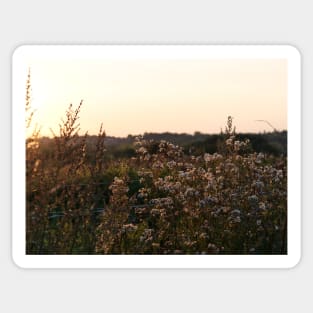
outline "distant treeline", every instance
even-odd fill
[[[143,138],[147,140],[152,140],[156,142],[163,140],[182,146],[187,154],[199,155],[205,153],[213,153],[218,151],[220,143],[224,140],[224,134],[207,134],[196,132],[194,134],[176,133],[164,132],[166,133],[144,133]],[[287,131],[275,131],[277,132],[259,133],[240,133],[236,134],[237,140],[241,140],[250,139],[251,149],[256,152],[261,152],[276,155],[287,155]],[[126,137],[117,137],[107,136],[105,139],[105,143],[107,150],[107,155],[108,159],[119,158],[128,158],[135,155],[134,141],[137,136],[133,135],[129,135]],[[40,150],[48,157],[52,157],[54,138],[42,137],[40,140]],[[93,135],[89,135],[86,137],[87,149],[87,154],[90,153],[94,150],[97,140],[97,136]],[[82,141],[85,137],[81,137]]]

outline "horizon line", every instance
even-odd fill
[[[159,135],[165,134],[180,135],[187,135],[191,136],[200,135],[219,135],[224,134],[226,133],[219,132],[211,133],[207,133],[199,131],[194,131],[193,133],[183,132],[173,132],[169,131],[159,132],[151,132],[145,131],[145,132],[137,134],[129,134],[125,136],[113,135],[107,134],[105,131],[105,138],[111,137],[114,138],[122,138],[135,137],[148,135],[152,134]],[[288,132],[288,130],[286,129],[279,130],[275,129],[277,130],[268,131],[264,130],[265,131],[253,131],[241,132],[235,133],[235,135],[250,134],[266,134],[275,133]],[[88,131],[83,134],[78,134],[79,137],[82,137],[86,135],[89,136],[94,136],[98,137],[99,133],[95,134],[89,134]],[[38,138],[47,138],[52,139],[56,137],[60,137],[59,135],[55,136],[51,135],[52,136],[44,135],[39,135]],[[29,136],[25,139],[27,139],[31,138],[31,136]]]

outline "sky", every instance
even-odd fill
[[[32,106],[35,110],[34,120],[41,128],[41,136],[51,136],[51,128],[57,133],[59,123],[70,103],[75,109],[83,99],[80,117],[81,134],[87,131],[90,135],[97,134],[102,122],[107,136],[126,136],[130,134],[142,134],[146,132],[159,132],[193,133],[197,131],[204,133],[218,133],[225,127],[228,115],[233,117],[237,132],[260,132],[273,130],[267,124],[255,120],[267,120],[278,130],[287,129],[287,60],[283,59],[178,59],[128,59],[73,59],[52,58],[48,59],[33,59],[27,64],[31,72]],[[27,76],[25,72],[25,85]]]

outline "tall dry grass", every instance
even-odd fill
[[[83,105],[82,101],[76,108],[70,105],[59,125],[58,134],[53,132],[54,140],[52,152],[48,157],[44,155],[40,146],[40,130],[36,129],[26,141],[26,254],[33,254],[287,254],[287,157],[253,152],[248,140],[237,140],[232,118],[228,117],[225,130],[221,135],[221,144],[215,154],[187,155],[182,148],[167,141],[153,142],[138,136],[136,143],[136,157],[107,161],[104,141],[105,133],[101,124],[96,144],[88,149],[87,142],[88,134],[79,135],[79,117]],[[29,74],[26,89],[26,127],[32,127],[31,86]]]

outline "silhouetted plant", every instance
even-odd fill
[[[60,122],[57,136],[53,131],[54,143],[49,155],[39,148],[39,131],[35,131],[26,141],[26,213],[27,219],[26,252],[30,254],[231,254],[287,254],[287,156],[253,152],[250,141],[236,135],[232,117],[228,117],[225,132],[221,132],[218,152],[194,154],[178,145],[164,140],[152,140],[149,136],[137,137],[132,148],[137,154],[121,159],[108,159],[104,132],[102,124],[93,145],[88,146],[88,134],[79,135],[79,117],[82,106],[82,101],[75,110],[71,104],[65,112],[65,119]],[[30,128],[33,115],[30,92],[31,86],[29,73],[26,86],[26,127]]]

